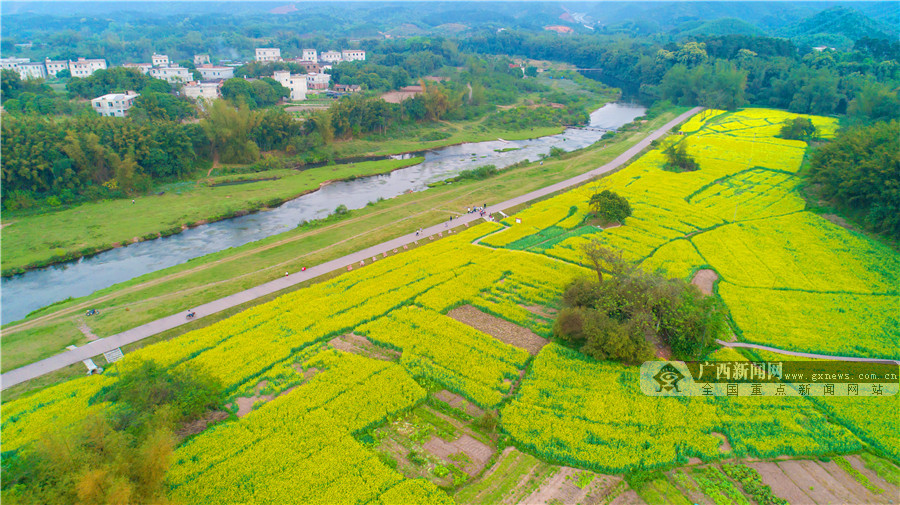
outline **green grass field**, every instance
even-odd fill
[[[14,272],[26,267],[43,265],[144,239],[157,237],[158,233],[169,234],[184,227],[229,218],[240,212],[273,206],[318,188],[323,182],[384,173],[421,162],[422,157],[403,160],[383,160],[322,167],[302,171],[284,170],[218,177],[219,181],[246,178],[277,178],[271,180],[232,185],[212,186],[200,181],[175,185],[163,195],[143,196],[133,199],[106,200],[88,203],[66,210],[4,220],[2,257],[3,273]]]

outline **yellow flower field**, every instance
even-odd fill
[[[445,493],[427,481],[406,479],[355,438],[360,432],[425,401],[425,384],[436,383],[485,408],[500,408],[502,429],[519,448],[553,462],[611,472],[680,464],[695,456],[709,461],[723,457],[718,433],[727,436],[735,454],[759,457],[845,453],[859,450],[864,442],[900,458],[896,421],[878,421],[896,410],[896,401],[862,403],[719,398],[655,399],[640,394],[637,368],[590,360],[562,346],[550,343],[535,357],[446,316],[451,309],[468,304],[549,338],[553,321],[532,306],[557,307],[566,285],[576,277],[591,275],[580,246],[597,239],[648,269],[688,280],[698,268],[712,268],[720,277],[716,292],[727,305],[736,335],[743,340],[786,349],[837,355],[900,358],[900,257],[890,249],[806,211],[795,174],[806,151],[806,143],[775,138],[783,122],[797,115],[764,109],[710,111],[687,122],[673,141],[686,142],[701,166],[696,172],[675,173],[662,170],[666,158],[657,148],[609,177],[538,203],[499,223],[484,223],[399,254],[367,261],[336,278],[290,293],[202,329],[130,353],[103,375],[73,380],[5,404],[1,421],[4,450],[24,450],[46,432],[59,431],[111,406],[89,400],[116,379],[115,373],[150,359],[168,369],[196,366],[222,381],[230,399],[250,393],[262,380],[276,397],[243,417],[215,425],[177,448],[168,478],[176,498],[188,503],[452,503]],[[604,188],[627,197],[634,212],[621,226],[602,230],[591,225],[587,201]],[[328,341],[352,332],[402,354],[396,362],[379,361],[330,349]],[[822,138],[834,134],[836,120],[811,116]],[[737,351],[723,349],[709,359],[739,359]],[[529,370],[517,392],[511,386],[523,370]],[[296,368],[321,371],[310,379]]]

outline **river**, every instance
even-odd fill
[[[359,209],[381,198],[389,199],[407,192],[426,190],[429,184],[453,177],[462,171],[489,164],[504,168],[526,159],[535,160],[555,146],[570,151],[586,147],[599,140],[604,131],[570,128],[561,134],[521,141],[492,141],[451,146],[428,151],[422,163],[385,174],[328,184],[316,191],[289,201],[275,209],[199,226],[171,236],[137,243],[100,253],[96,255],[2,279],[0,283],[0,317],[3,324],[21,319],[34,310],[70,297],[77,298],[142,275],[170,267],[204,255],[239,246],[287,231],[302,222],[326,217],[342,204],[349,209]],[[592,112],[590,127],[602,129],[615,129],[644,114],[646,109],[636,104],[612,103]],[[477,206],[486,202],[470,202]]]

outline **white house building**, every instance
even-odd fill
[[[306,74],[307,88],[316,90],[323,89],[327,89],[330,81],[330,74],[318,73],[312,73],[310,74]]]
[[[141,95],[131,91],[126,91],[126,93],[114,93],[101,96],[91,100],[92,109],[102,116],[119,117],[125,117],[128,111],[132,106],[135,98]]]
[[[328,63],[336,63],[342,61],[342,56],[340,52],[334,51],[326,51],[322,53],[321,52],[319,60]]]
[[[122,65],[125,68],[133,68],[139,70],[143,74],[148,74],[152,68],[152,64],[148,63],[126,63]]]
[[[260,62],[281,61],[280,48],[255,48],[255,59]]]
[[[154,53],[151,58],[152,66],[157,67],[166,67],[170,66],[170,62],[168,56],[163,54],[158,54]]]
[[[193,56],[193,61],[195,66],[198,66],[211,63],[210,56],[207,54],[198,54]]]
[[[87,59],[79,57],[76,61],[69,61],[69,67],[72,77],[83,78],[91,75],[98,70],[105,69],[108,67],[105,59]]]
[[[182,89],[183,94],[189,98],[195,100],[203,99],[211,101],[221,97],[221,93],[220,89],[223,81],[212,81],[204,82],[193,81],[186,84]]]
[[[176,66],[156,67],[150,69],[150,76],[159,79],[165,80],[171,83],[185,83],[193,80],[193,76],[189,69],[175,65]]]
[[[229,79],[234,77],[234,68],[225,66],[202,65],[197,67],[197,71],[199,71],[203,80],[208,80]]]
[[[307,89],[307,76],[299,74],[292,74],[288,71],[275,71],[272,78],[277,81],[283,86],[290,90],[290,100],[295,101],[301,101],[306,99]]]
[[[48,76],[52,77],[56,77],[57,73],[63,70],[69,70],[68,61],[64,60],[60,60],[56,61],[46,58],[44,63],[46,68],[46,72]]]
[[[0,58],[0,69],[11,70],[19,71],[18,70],[20,64],[31,62],[29,58],[6,57],[4,58]]]
[[[359,50],[342,50],[342,61],[365,61],[365,51]]]
[[[35,79],[43,79],[47,77],[46,68],[44,62],[27,62],[18,64],[18,72],[22,80]]]
[[[316,49],[302,49],[302,55],[301,59],[305,61],[309,61],[314,62],[318,61],[317,53]]]

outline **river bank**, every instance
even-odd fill
[[[94,307],[101,309],[101,314],[86,320],[93,332],[102,337],[112,335],[189,307],[194,307],[283,276],[286,271],[294,272],[383,242],[386,238],[400,236],[447,220],[448,216],[465,212],[466,205],[497,202],[567,179],[608,162],[624,152],[651,131],[670,120],[685,109],[670,109],[636,128],[577,152],[564,155],[561,159],[549,159],[542,165],[536,162],[500,173],[491,179],[446,185],[424,192],[402,195],[350,213],[343,219],[320,227],[297,229],[237,248],[226,250],[143,276],[99,291],[85,298],[68,301],[40,311],[26,321],[4,326],[3,369],[7,370],[56,353],[70,343],[80,345],[87,342],[77,327],[85,308]],[[212,321],[204,319],[185,327],[166,333],[166,339]],[[71,373],[81,373],[76,366]]]
[[[130,199],[110,200],[86,203],[60,212],[14,218],[3,225],[2,277],[6,277],[49,266],[68,262],[139,242],[171,236],[199,226],[275,208],[286,202],[317,190],[327,183],[387,173],[420,163],[423,157],[328,166],[295,171],[280,171],[284,177],[270,178],[264,172],[255,172],[256,176],[266,179],[230,187],[226,184],[204,184],[204,179],[192,182],[189,189],[184,182],[162,195],[149,195]]]
[[[502,168],[527,160],[535,160],[545,156],[554,148],[570,151],[587,147],[605,135],[601,130],[569,129],[561,134],[520,141],[499,140],[447,147],[427,152],[422,163],[373,176],[333,183],[262,213],[251,214],[191,228],[164,238],[142,241],[136,240],[127,247],[109,250],[91,257],[49,268],[34,270],[19,276],[3,279],[2,320],[9,321],[24,317],[31,311],[69,297],[76,298],[146,273],[165,268],[205,255],[281,233],[303,222],[323,219],[338,208],[360,209],[380,200],[393,198],[406,193],[426,190],[431,183],[454,177],[463,171],[489,164]],[[179,198],[170,197],[170,205],[152,205],[159,212],[180,212],[183,220],[195,221],[200,204],[219,208],[229,205],[229,196],[265,202],[273,197],[273,192],[285,196],[317,187],[323,180],[343,178],[336,174],[351,175],[359,174],[358,165],[343,165],[307,170],[285,179],[230,186],[220,186],[186,193]],[[599,127],[614,128],[627,124],[645,112],[645,108],[631,104],[608,104],[592,114],[592,123]],[[170,223],[142,211],[143,201],[131,202],[109,202],[118,207],[119,214],[94,214],[91,222],[104,219],[106,215],[115,215],[118,223],[133,224],[139,220],[158,226],[171,227],[179,222]],[[85,230],[84,223],[64,222],[56,218],[47,224],[72,237],[81,238],[74,230]],[[286,191],[289,182],[310,183],[294,191]],[[34,242],[45,238],[46,228],[32,234]],[[197,204],[188,205],[199,193],[206,197]],[[240,205],[234,205],[231,210],[240,210]]]

